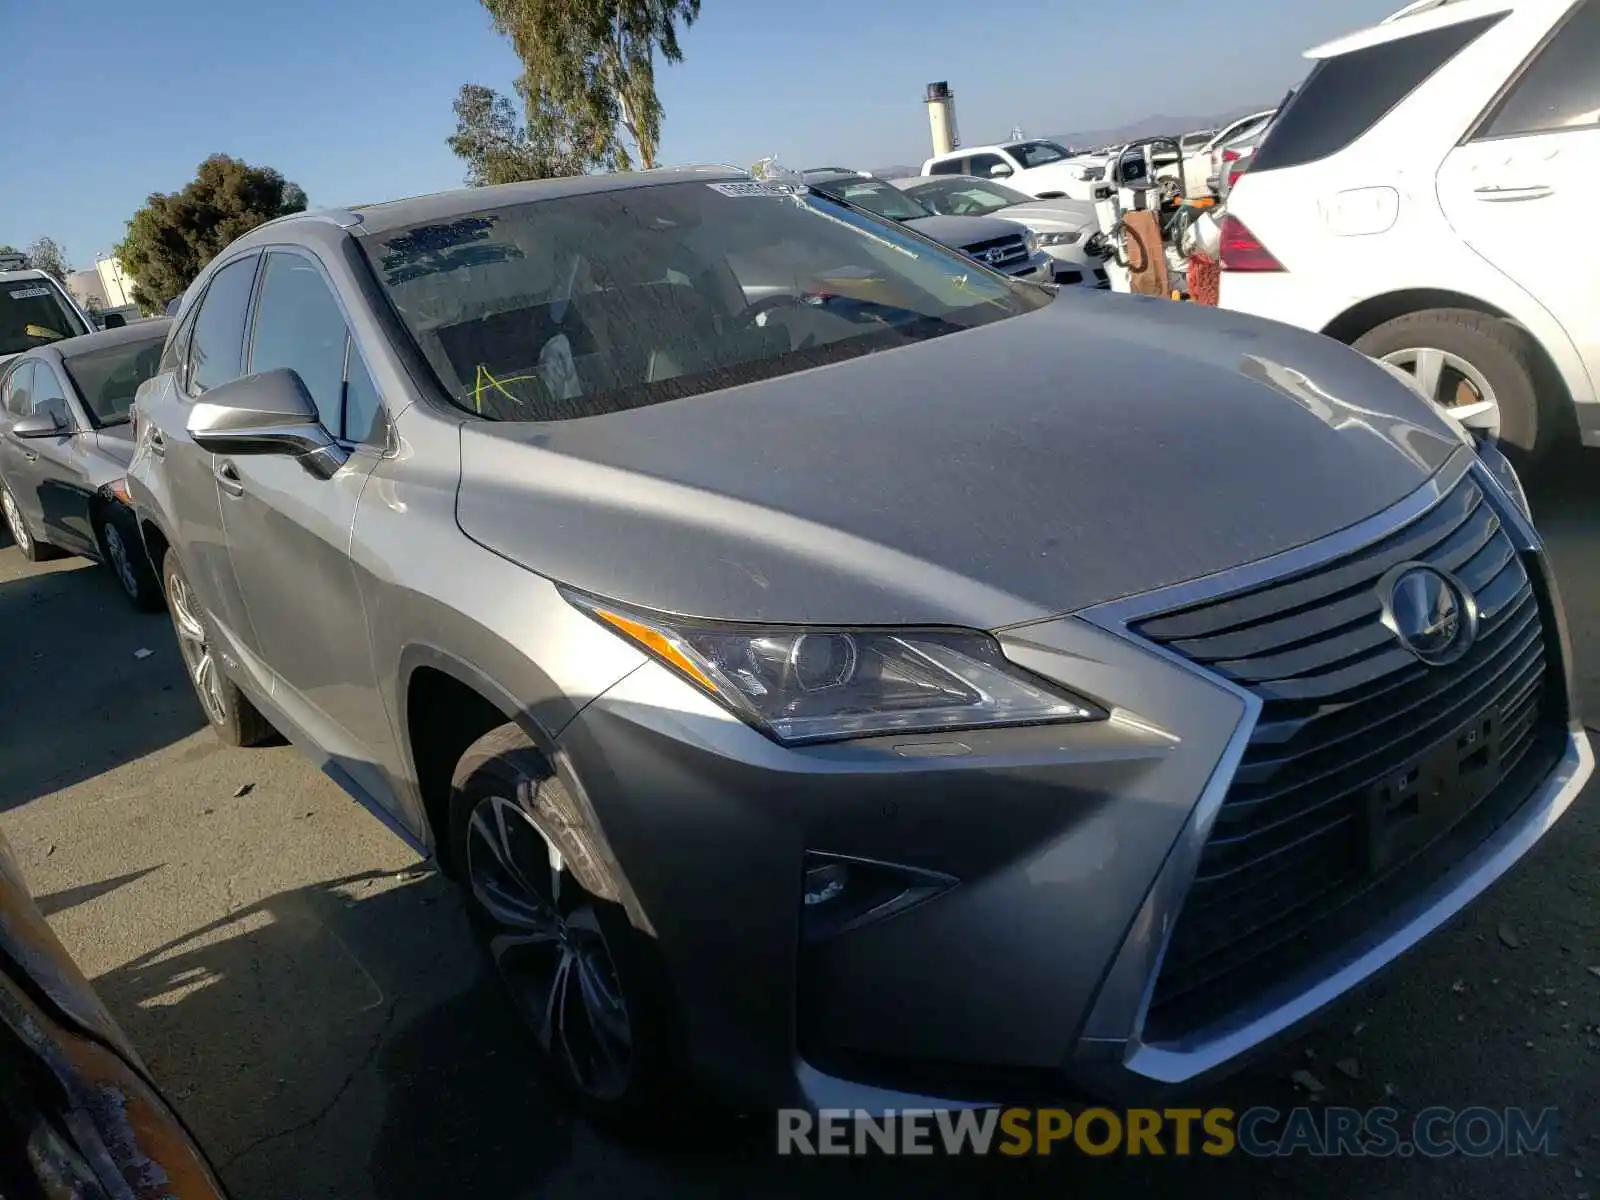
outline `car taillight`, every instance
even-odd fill
[[[1233,272],[1283,272],[1285,268],[1240,219],[1231,214],[1223,218],[1220,236],[1220,258],[1222,270]]]
[[[1230,192],[1238,180],[1248,169],[1248,159],[1242,159],[1237,161],[1229,168],[1226,187]]]
[[[1223,152],[1222,160],[1225,164],[1236,161],[1241,157],[1241,153],[1235,149],[1228,149]]]

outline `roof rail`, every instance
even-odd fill
[[[1413,0],[1408,5],[1384,18],[1379,24],[1386,24],[1453,3],[1459,2],[1459,0]]]

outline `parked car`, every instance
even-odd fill
[[[7,1197],[108,1197],[224,1200],[224,1193],[205,1155],[176,1112],[159,1093],[144,1064],[33,903],[5,837],[0,834],[0,1062],[0,1179]]]
[[[1215,134],[1207,143],[1193,151],[1186,150],[1183,159],[1183,177],[1187,193],[1193,197],[1204,196],[1208,190],[1216,190],[1215,181],[1220,179],[1222,171],[1222,154],[1229,144],[1265,127],[1276,113],[1276,108],[1250,114],[1231,123]]]
[[[0,374],[0,506],[12,538],[25,558],[35,561],[70,551],[106,564],[137,609],[158,611],[163,605],[161,586],[147,557],[136,519],[129,505],[124,476],[134,448],[130,413],[138,386],[154,374],[171,322],[159,319],[42,345],[13,359]]]
[[[920,175],[954,175],[1002,180],[1023,193],[1042,199],[1065,197],[1085,201],[1091,200],[1093,183],[1103,177],[1107,159],[1102,155],[1082,155],[1051,141],[1029,140],[1005,144],[962,148],[929,158],[922,165]]]
[[[92,324],[67,291],[45,272],[33,269],[0,271],[0,363],[15,355],[42,345],[90,332]]]
[[[913,199],[907,193],[885,181],[856,172],[831,169],[817,169],[802,173],[805,183],[814,190],[899,223],[1006,274],[1038,282],[1050,282],[1054,279],[1053,258],[1038,247],[1036,238],[1025,223],[982,215],[945,216]]]
[[[590,1110],[651,1120],[682,1069],[743,1103],[901,1108],[917,1096],[994,1098],[1028,1084],[1145,1095],[1231,1068],[1374,973],[1457,912],[1550,831],[1592,771],[1549,572],[1509,468],[1389,369],[1326,338],[1228,312],[1021,284],[828,196],[709,167],[510,184],[274,220],[224,249],[191,286],[156,376],[142,387],[130,486],[202,707],[223,741],[250,744],[276,728],[460,884],[475,929],[558,1074]]]
[[[1539,250],[1545,239],[1587,236],[1600,164],[1600,0],[1469,0],[1434,6],[1413,6],[1395,18],[1309,51],[1316,64],[1231,194],[1223,245],[1221,304],[1326,333],[1410,372],[1437,402],[1462,408],[1527,463],[1576,431],[1587,444],[1600,445],[1600,293],[1567,255]]]
[[[1038,247],[1051,257],[1054,282],[1068,285],[1108,286],[1103,259],[1086,254],[1085,248],[1099,228],[1093,204],[1064,198],[1040,201],[996,181],[973,177],[940,175],[930,177],[916,176],[891,182],[923,207],[948,217],[993,216],[1020,223],[1031,232]]]

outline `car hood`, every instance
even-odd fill
[[[1098,226],[1098,220],[1093,203],[1063,198],[1020,203],[1000,210],[1006,219],[1022,223],[1030,228],[1076,230]]]
[[[1025,234],[1026,229],[1014,221],[990,216],[955,216],[934,215],[906,220],[902,224],[942,244],[958,248],[1009,236]]]
[[[592,418],[542,424],[465,422],[457,516],[467,536],[538,573],[619,602],[704,617],[773,622],[958,624],[992,629],[1199,577],[1292,548],[1354,524],[1416,490],[1462,443],[1417,394],[1383,368],[1330,339],[1227,311],[1064,289],[1051,305],[1025,316],[787,376]]]

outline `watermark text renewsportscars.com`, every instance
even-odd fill
[[[1063,1109],[901,1110],[875,1114],[856,1109],[780,1110],[777,1115],[777,1153],[787,1156],[951,1156],[1079,1154],[1094,1157],[1117,1155],[1133,1157],[1244,1156],[1255,1157],[1482,1157],[1556,1154],[1558,1120],[1555,1108],[1428,1107],[1408,1116],[1391,1107],[1298,1107],[1286,1110],[1266,1108]]]

